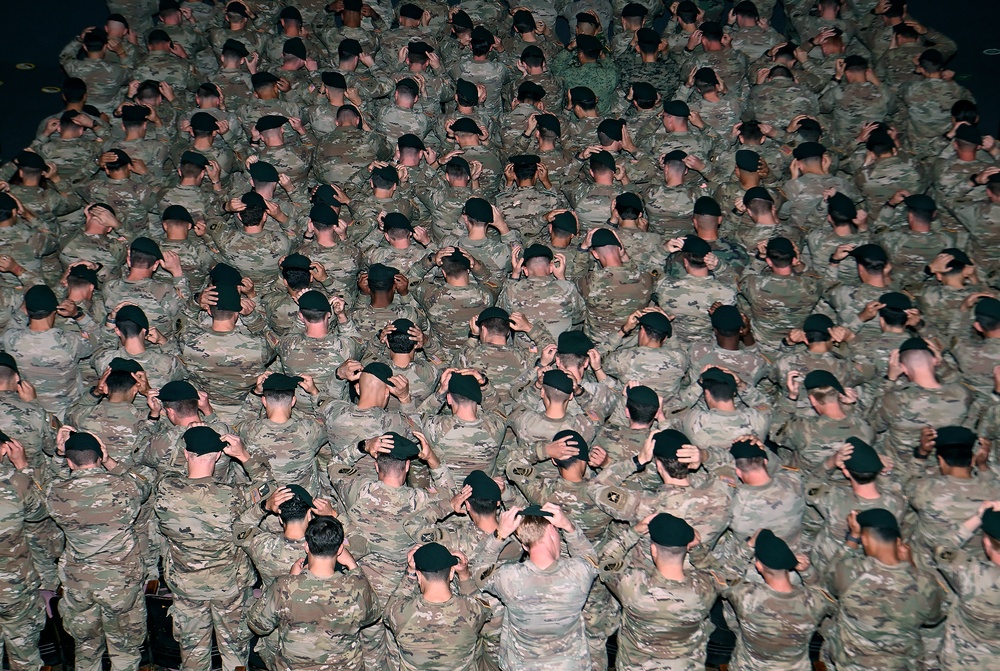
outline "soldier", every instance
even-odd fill
[[[291,575],[281,577],[269,586],[262,599],[255,601],[247,615],[249,625],[257,633],[266,634],[277,629],[277,649],[274,662],[277,668],[296,668],[315,665],[329,665],[335,668],[359,671],[365,668],[359,634],[362,628],[377,621],[379,613],[378,600],[369,583],[347,546],[342,523],[333,517],[320,516],[311,519],[305,531],[305,556],[296,560],[291,569]]]
[[[748,544],[753,546],[755,568],[763,580],[763,584],[744,578],[721,593],[727,604],[726,616],[730,624],[738,633],[731,663],[733,669],[775,668],[796,669],[807,666],[810,642],[821,621],[834,612],[834,601],[819,588],[808,585],[795,585],[792,581],[791,571],[803,572],[810,566],[807,560],[794,554],[786,542],[768,528],[760,528]]]
[[[94,340],[89,333],[96,333],[97,327],[92,318],[71,301],[59,302],[51,289],[44,285],[36,285],[24,292],[23,307],[27,314],[27,328],[8,328],[2,335],[3,349],[10,353],[18,363],[18,371],[31,379],[41,405],[58,418],[63,417],[70,404],[84,393],[79,362],[93,353]],[[57,315],[73,322],[80,328],[77,332],[56,324]]]
[[[528,559],[524,564],[506,563],[487,570],[478,580],[482,589],[497,596],[506,608],[500,651],[501,669],[543,669],[578,671],[591,666],[581,614],[592,584],[598,575],[596,555],[591,544],[576,525],[570,521],[556,504],[515,509],[515,514],[502,519],[496,535],[503,540],[514,533],[528,552]],[[564,532],[570,558],[560,558],[560,531]]]
[[[869,668],[870,663],[886,669],[904,669],[910,663],[904,660],[919,658],[921,652],[920,627],[937,623],[941,618],[941,589],[932,577],[912,564],[909,548],[902,541],[899,525],[893,513],[881,508],[873,508],[858,513],[853,511],[848,518],[849,529],[845,545],[834,559],[831,572],[831,592],[839,601],[829,634],[825,639],[822,651],[823,661],[839,671],[851,671]]]
[[[283,336],[275,347],[285,374],[295,376],[307,374],[313,378],[315,386],[322,391],[337,388],[336,371],[347,360],[360,358],[361,349],[355,330],[348,316],[343,299],[335,298],[331,301],[321,291],[309,290],[299,296],[297,306],[303,325],[300,331]],[[334,316],[337,321],[336,326],[331,326]]]
[[[691,234],[667,242],[668,250],[674,249],[671,261],[683,269],[683,274],[678,277],[666,274],[657,282],[655,290],[656,303],[671,315],[672,330],[676,331],[677,339],[686,344],[698,340],[704,340],[710,337],[711,307],[716,304],[733,305],[736,301],[736,292],[729,282],[724,280],[724,274],[715,275],[714,270],[718,269],[718,258],[712,250],[711,244],[700,237]]]
[[[474,589],[468,561],[461,552],[454,554],[441,544],[431,542],[415,548],[408,556],[408,573],[386,605],[384,615],[387,626],[400,650],[403,671],[428,671],[434,669],[442,671],[472,671],[477,668],[477,647],[478,635],[491,614],[491,608],[480,598],[452,593],[451,581],[458,579],[460,590]]]
[[[220,653],[227,668],[246,665],[249,654],[250,631],[246,626],[254,574],[249,558],[234,542],[233,526],[236,519],[245,516],[259,520],[262,516],[260,505],[274,489],[267,458],[250,454],[238,436],[231,434],[220,435],[207,425],[189,427],[183,434],[186,474],[171,474],[158,482],[154,506],[160,530],[167,542],[164,574],[173,596],[174,635],[180,645],[183,670],[209,671],[211,664],[211,640],[214,631]],[[241,463],[250,481],[248,485],[229,485],[214,481],[213,474],[223,454]]]
[[[40,635],[45,625],[46,605],[38,588],[42,586],[31,558],[33,553],[25,536],[26,524],[41,522],[47,515],[38,482],[29,475],[31,469],[23,444],[4,433],[0,437],[0,459],[7,457],[11,467],[3,466],[2,493],[2,534],[5,548],[0,566],[4,576],[2,596],[8,612],[0,622],[0,632],[12,669],[19,671],[28,671],[43,667],[38,645]]]
[[[564,91],[577,86],[588,86],[597,97],[597,109],[602,114],[608,114],[615,99],[615,93],[619,80],[618,70],[612,58],[604,53],[605,48],[599,39],[591,35],[577,34],[573,50],[567,49],[557,54],[550,64],[553,73],[563,79]]]
[[[603,367],[608,374],[623,384],[633,382],[656,389],[665,396],[677,394],[686,375],[689,363],[686,353],[672,342],[668,343],[674,334],[671,319],[659,309],[650,307],[634,311],[612,339],[611,345],[619,344],[603,358]],[[637,329],[635,346],[625,347],[625,336]]]
[[[266,417],[261,417],[255,401],[248,397],[238,419],[234,423],[243,441],[256,447],[269,461],[275,481],[281,485],[296,484],[314,492],[325,491],[317,463],[319,452],[327,443],[326,433],[321,422],[307,410],[292,413],[297,403],[296,392],[300,387],[305,393],[318,396],[319,392],[310,376],[290,376],[276,372],[261,374],[253,392],[259,396]]]
[[[992,591],[996,583],[998,562],[997,542],[1000,537],[1000,507],[996,501],[988,501],[981,504],[976,512],[941,540],[935,552],[935,565],[958,595],[959,602],[949,615],[946,625],[945,642],[941,652],[942,668],[949,671],[992,658],[996,651],[995,638],[990,636],[992,618],[984,619],[981,614],[990,612],[996,607]],[[983,546],[987,561],[973,555],[972,548],[962,549],[981,527],[983,535]]]
[[[109,454],[103,441],[92,433],[74,430],[67,426],[59,431],[59,443],[70,471],[70,477],[50,480],[45,491],[45,508],[66,534],[66,548],[60,559],[60,577],[64,593],[59,603],[59,610],[66,630],[74,638],[76,663],[83,669],[99,670],[105,650],[118,668],[136,668],[140,661],[139,651],[146,636],[146,616],[142,540],[137,536],[145,534],[150,519],[142,520],[141,510],[152,489],[151,469],[128,464],[128,455],[120,461]]]
[[[553,340],[562,332],[582,326],[586,313],[586,304],[577,286],[566,279],[566,257],[563,253],[555,254],[549,247],[539,244],[532,244],[522,251],[516,248],[512,252],[512,268],[510,281],[505,282],[496,302],[498,306],[509,313],[516,312],[524,314],[534,323],[544,326]]]
[[[613,332],[611,328],[620,314],[630,314],[647,306],[651,298],[653,281],[652,274],[642,270],[633,262],[617,236],[612,230],[605,228],[593,229],[584,244],[598,263],[583,279],[581,292],[584,296],[587,306],[586,329],[596,337],[602,340],[611,336]]]
[[[122,278],[109,281],[103,288],[105,310],[109,313],[125,301],[139,306],[148,317],[153,316],[152,325],[168,339],[180,331],[182,311],[186,300],[190,299],[190,288],[178,254],[174,252],[163,252],[155,241],[146,237],[138,237],[131,242],[126,259],[127,272]],[[155,277],[155,273],[161,267],[170,274],[170,281]]]
[[[222,284],[213,287],[209,294],[214,294],[214,304],[207,305],[212,324],[206,327],[199,324],[190,324],[181,347],[182,357],[196,384],[206,390],[216,401],[223,417],[230,420],[234,418],[260,373],[274,357],[273,347],[278,340],[272,335],[272,341],[261,334],[266,327],[264,318],[255,308],[254,302],[232,285]]]

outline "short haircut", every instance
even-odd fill
[[[343,524],[334,517],[318,516],[309,521],[306,531],[305,538],[310,554],[323,557],[336,557],[345,539]]]
[[[547,518],[543,516],[539,516],[525,515],[514,534],[522,544],[529,549],[542,539],[551,524]]]
[[[631,400],[627,400],[626,404],[626,408],[632,421],[644,424],[648,424],[653,422],[659,409],[658,405],[649,405],[637,403]]]
[[[508,320],[498,317],[482,320],[480,327],[486,329],[492,334],[508,338],[511,333],[510,325]]]
[[[125,393],[130,391],[137,383],[133,374],[127,371],[119,370],[112,370],[106,379],[106,383],[109,393]]]
[[[682,479],[690,476],[690,470],[688,466],[675,458],[670,458],[659,456],[654,457],[657,462],[663,469],[669,477],[676,479]]]
[[[738,469],[742,471],[750,471],[766,469],[766,463],[767,459],[764,457],[751,457],[749,458],[738,458],[734,460],[735,466]]]
[[[286,501],[279,506],[279,517],[283,525],[284,524],[305,519],[311,508],[299,496],[292,496],[294,497]]]
[[[404,473],[409,462],[406,460],[397,459],[386,453],[380,453],[376,460],[380,473],[391,475],[400,475]]]

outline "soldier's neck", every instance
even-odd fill
[[[858,498],[866,500],[874,500],[879,499],[881,495],[877,488],[876,482],[872,482],[863,484],[852,482],[852,489],[854,493]]]
[[[123,340],[122,345],[123,349],[130,355],[138,355],[144,353],[146,350],[143,340],[137,337],[138,338],[128,338]]]

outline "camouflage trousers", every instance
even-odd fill
[[[57,563],[63,551],[65,544],[65,534],[51,518],[47,518],[38,522],[26,524],[26,540],[33,563],[41,581],[41,590],[57,591],[60,583],[57,567]]]
[[[233,597],[208,600],[193,600],[174,594],[174,602],[170,609],[173,623],[173,634],[180,647],[181,671],[211,671],[212,635],[214,629],[224,671],[234,671],[236,667],[248,665],[250,633],[244,614],[249,607],[252,595],[252,588],[246,588]]]
[[[102,655],[107,650],[113,671],[133,671],[138,668],[141,658],[139,651],[146,637],[147,630],[146,609],[141,571],[136,575],[122,577],[126,582],[115,581],[101,585],[81,583],[66,585],[64,595],[58,606],[66,631],[73,637],[75,644],[75,670],[80,671],[102,671]]]
[[[39,636],[45,625],[45,605],[38,591],[33,591],[20,602],[13,604],[0,604],[0,660],[2,660],[5,647],[9,660],[11,671],[38,671],[43,664],[39,652]]]

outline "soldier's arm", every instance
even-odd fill
[[[592,570],[592,574],[596,576],[598,564],[597,553],[592,543],[586,537],[581,529],[579,524],[574,524],[571,531],[562,530],[562,535],[566,542],[570,556],[585,559]]]
[[[524,496],[531,503],[540,505],[546,502],[550,494],[543,477],[529,462],[520,457],[514,457],[509,461],[505,472],[508,479]]]
[[[273,631],[279,624],[277,601],[277,589],[280,583],[277,581],[271,584],[261,599],[254,602],[247,616],[247,623],[251,630],[260,635],[266,635]]]

